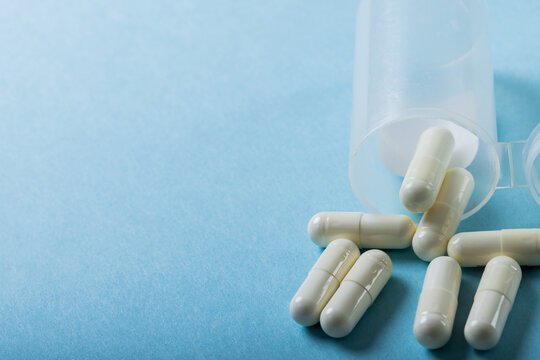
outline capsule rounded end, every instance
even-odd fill
[[[421,227],[416,233],[413,238],[412,243],[413,250],[418,257],[423,260],[428,262],[436,258],[445,254],[447,246],[447,237],[439,232],[426,227]]]
[[[400,238],[401,242],[400,243],[404,248],[410,246],[412,239],[414,235],[417,230],[417,226],[415,222],[409,217],[405,215],[399,215],[398,226],[398,234],[401,234]]]
[[[340,338],[348,335],[354,329],[354,325],[350,323],[348,316],[334,308],[330,308],[323,311],[320,317],[320,323],[321,327],[326,334],[332,337],[336,338]]]
[[[521,270],[520,266],[518,262],[512,258],[508,256],[500,255],[502,256],[497,256],[491,259],[488,263],[492,266],[496,264],[500,264],[504,266],[506,266],[510,268],[515,272],[519,274],[519,278],[521,278]]]
[[[462,265],[463,261],[463,253],[462,238],[461,233],[458,233],[451,237],[447,245],[447,250],[448,256],[452,257]]]
[[[501,334],[497,330],[493,325],[487,322],[475,321],[466,324],[464,331],[465,338],[468,343],[474,348],[478,350],[486,350],[490,349],[495,346],[498,342]]]
[[[450,169],[446,172],[446,176],[450,176],[455,177],[462,179],[467,178],[467,180],[462,180],[462,182],[466,183],[470,183],[472,184],[472,188],[474,188],[475,181],[473,175],[467,170],[463,168],[457,167]]]
[[[360,254],[360,251],[357,245],[352,241],[347,239],[342,238],[340,239],[332,240],[328,245],[328,247],[333,246],[339,246],[345,249],[349,252],[352,252],[357,253],[357,258]]]
[[[445,345],[450,338],[452,330],[446,318],[438,314],[429,313],[421,315],[421,318],[414,324],[413,332],[416,339],[421,345],[429,349],[436,349]]]
[[[432,266],[441,267],[445,269],[445,273],[450,271],[455,272],[458,280],[458,284],[460,283],[461,279],[462,272],[461,268],[459,264],[454,258],[447,256],[439,256],[432,260],[429,265]],[[456,294],[459,290],[459,285],[456,290]]]
[[[316,214],[309,220],[307,231],[308,231],[308,235],[313,242],[319,246],[323,247],[327,246],[329,242],[327,238],[326,220],[326,213],[321,212]]]
[[[447,146],[453,147],[455,142],[452,132],[447,128],[443,126],[433,126],[424,131],[425,136],[432,137],[440,137],[441,139],[445,139],[445,140],[449,145]]]
[[[404,207],[410,211],[416,213],[420,213],[428,211],[436,200],[437,193],[434,189],[432,184],[426,182],[418,179],[406,179],[403,183],[399,195],[400,200]]]
[[[367,257],[371,257],[388,268],[391,273],[393,266],[391,259],[388,255],[388,254],[381,250],[377,249],[373,249],[366,252],[364,252],[363,256]]]
[[[311,326],[317,324],[319,321],[319,315],[320,315],[317,311],[317,304],[313,301],[307,298],[300,296],[295,296],[292,300],[289,307],[290,313],[294,321],[301,325],[306,326]]]

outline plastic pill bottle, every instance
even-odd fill
[[[357,21],[349,175],[352,188],[363,205],[374,213],[409,213],[399,202],[399,192],[403,176],[413,155],[418,138],[423,131],[432,126],[444,126],[454,134],[455,150],[449,167],[463,167],[469,170],[475,178],[475,189],[462,218],[469,217],[485,205],[497,188],[529,186],[536,200],[540,205],[540,126],[534,129],[528,140],[514,143],[498,143],[494,98],[487,6],[484,0],[361,0]]]

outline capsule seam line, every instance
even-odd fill
[[[474,298],[476,299],[476,296],[480,293],[484,291],[490,291],[498,293],[504,297],[510,304],[512,306],[513,306],[513,302],[509,299],[507,295],[502,292],[498,290],[489,288],[490,289],[483,289],[479,291],[476,293]]]
[[[358,285],[364,289],[367,293],[369,295],[371,302],[370,300],[370,305],[373,304],[373,298],[368,289],[364,286],[358,282],[354,280],[348,279],[346,279],[342,281],[345,282],[347,281],[352,282]]]
[[[336,244],[336,246],[338,246],[342,249],[346,251],[346,257],[347,257],[351,254],[352,250],[346,247],[342,246]],[[345,239],[351,241],[354,245],[354,241],[353,241],[349,239]],[[357,248],[359,247],[355,244],[355,245]]]
[[[430,159],[436,161],[438,164],[438,166],[444,166],[444,163],[439,159],[435,157],[427,155],[421,155],[421,158],[424,159]],[[408,175],[410,176],[405,176],[409,179],[417,179],[420,177],[416,176],[412,176]],[[426,182],[423,180],[422,180],[422,181]],[[412,164],[412,161],[411,162]]]
[[[442,317],[446,320],[448,320],[448,316],[445,314],[432,311],[423,311],[419,313],[419,315],[430,314],[432,314],[437,315]]]
[[[315,270],[315,269],[323,271],[327,273],[331,276],[337,281],[338,281],[338,283],[340,282],[336,277],[335,275],[331,273],[327,270],[322,268],[316,267],[312,269]]]
[[[456,207],[444,201],[436,201],[437,203],[437,205],[444,205],[451,209],[452,211],[453,209],[456,213],[457,211]],[[458,194],[462,194],[464,192],[462,192],[458,193]],[[457,196],[457,194],[456,193],[456,198]]]
[[[451,297],[456,299],[457,301],[458,299],[458,297],[452,292],[447,289],[441,288],[435,288],[431,287],[431,288],[423,290],[422,290],[421,294],[425,292],[425,291],[434,290],[439,290],[449,294],[450,296]]]
[[[425,159],[425,158],[434,160],[441,164],[442,165],[444,165],[444,163],[438,158],[431,155],[420,155],[421,157]]]
[[[447,235],[438,229],[434,230],[434,233],[435,231],[438,235],[447,236]],[[428,226],[423,225],[423,226],[420,227],[420,229],[422,229],[426,227],[430,227]],[[428,225],[430,224],[429,222]]]

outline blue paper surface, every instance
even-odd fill
[[[0,358],[209,358],[246,359],[269,358],[323,359],[370,358],[535,358],[540,351],[540,269],[524,269],[523,281],[500,344],[490,352],[478,352],[466,345],[462,332],[482,270],[465,269],[453,337],[445,348],[430,352],[416,343],[411,328],[427,263],[417,260],[411,249],[388,252],[394,263],[394,276],[352,334],[341,341],[324,336],[319,326],[304,328],[292,322],[287,304],[321,252],[306,236],[307,221],[318,211],[364,211],[351,191],[347,175],[356,1],[274,1],[266,2],[240,1],[55,1],[3,2],[0,14],[0,214]],[[524,140],[540,120],[540,25],[540,3],[533,1],[491,1],[490,6],[499,136],[502,141]],[[481,211],[461,224],[461,231],[539,226],[540,210],[526,188],[498,191]]]

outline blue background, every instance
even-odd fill
[[[462,332],[482,270],[465,270],[453,338],[441,351],[427,351],[415,342],[411,329],[426,265],[409,250],[390,251],[395,274],[351,336],[338,340],[326,337],[319,327],[304,328],[291,321],[288,303],[321,251],[306,236],[306,223],[316,211],[363,210],[350,189],[347,173],[356,1],[243,1],[111,1],[43,2],[3,1],[0,11],[0,358],[309,358],[434,358],[537,357],[540,352],[540,269],[525,269],[522,285],[500,344],[490,352],[476,352],[465,343]],[[491,0],[490,5],[499,136],[502,141],[524,140],[540,119],[540,2]],[[526,188],[498,191],[480,212],[460,225],[461,231],[539,226],[540,210]]]

